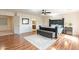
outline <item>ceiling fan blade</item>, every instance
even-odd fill
[[[43,12],[45,12],[44,8],[42,11]]]
[[[48,13],[52,13],[50,12],[45,12]]]
[[[48,11],[47,12],[44,8],[42,11],[42,14],[46,15],[48,13],[52,13]]]

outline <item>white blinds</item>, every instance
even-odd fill
[[[7,18],[0,18],[0,26],[4,25],[8,25],[7,20]]]

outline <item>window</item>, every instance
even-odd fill
[[[7,25],[7,18],[0,18],[0,25]]]

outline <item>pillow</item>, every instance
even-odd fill
[[[63,27],[61,26],[63,25],[53,24],[52,23],[51,27],[54,28],[57,26],[59,28]]]
[[[58,28],[62,28],[62,25],[57,25]]]
[[[51,25],[51,28],[54,28],[58,25],[53,25],[55,24]]]

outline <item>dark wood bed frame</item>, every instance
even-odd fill
[[[54,24],[55,26],[55,24],[62,25],[63,29],[64,27],[64,18],[60,19],[55,19],[53,20],[49,19],[49,27]],[[64,33],[64,28],[63,31],[62,33]]]
[[[49,28],[45,27],[39,26],[39,30],[37,30],[37,34],[39,34],[49,38],[52,38],[52,34],[53,36],[52,32],[55,32],[55,38],[57,38],[57,32],[58,34],[57,29],[57,27],[53,28],[50,28],[50,26],[54,24],[55,26],[55,24],[62,25],[64,29],[64,18],[61,19],[57,19],[53,20],[49,19]],[[64,33],[64,30],[63,31]],[[49,31],[49,32],[48,33],[48,31]]]
[[[49,26],[53,25],[51,24],[55,24],[62,25],[64,28],[64,18],[60,19],[57,19],[53,20],[49,19]]]

